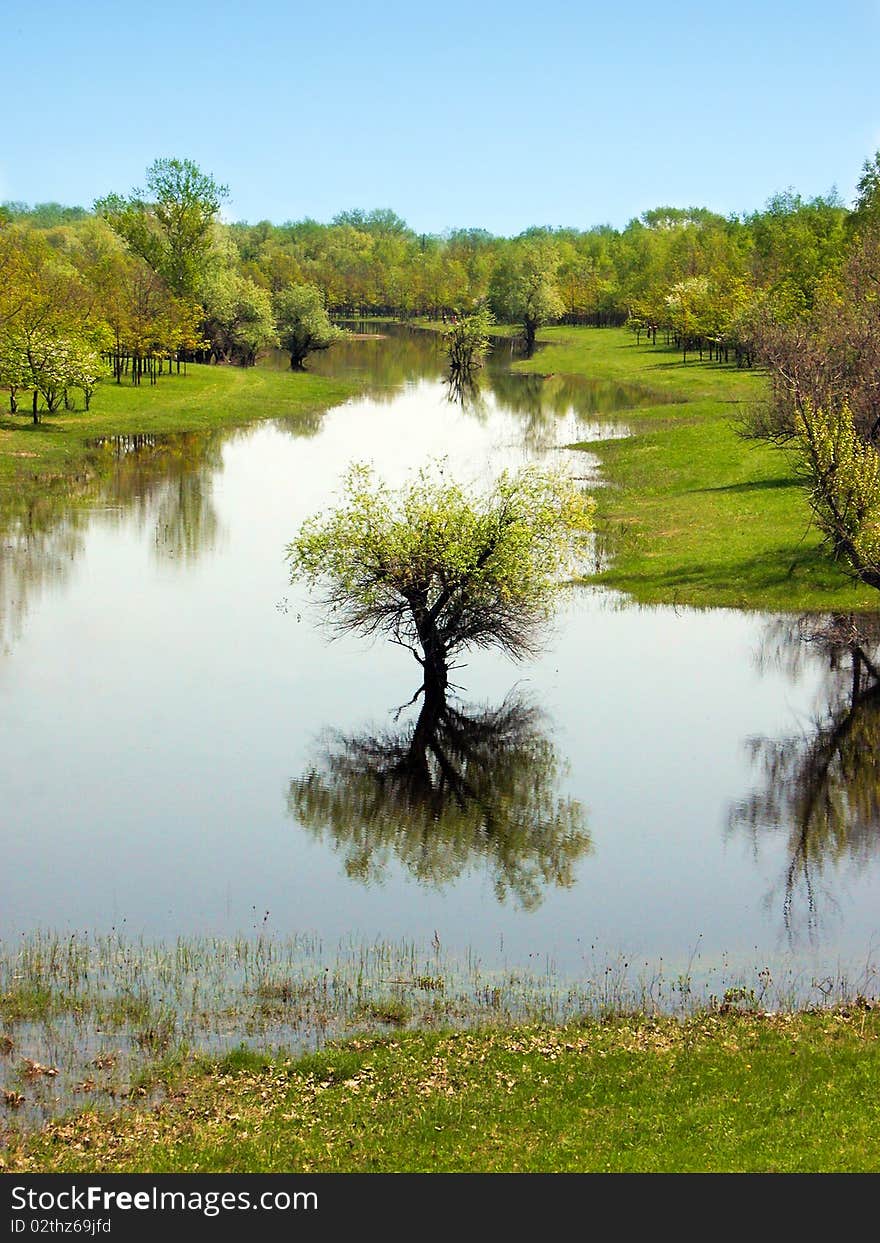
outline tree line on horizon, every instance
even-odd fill
[[[287,347],[293,367],[334,339],[328,316],[453,317],[487,307],[498,321],[520,323],[529,349],[543,323],[629,325],[638,337],[675,343],[687,355],[752,363],[757,335],[766,323],[803,324],[834,291],[861,225],[876,209],[880,154],[865,164],[855,207],[848,209],[835,193],[809,199],[787,190],[750,215],[724,217],[705,208],[657,207],[632,220],[621,231],[607,225],[586,229],[533,227],[514,238],[497,237],[482,229],[457,229],[440,236],[417,233],[391,210],[341,212],[327,225],[309,219],[282,224],[221,221],[227,190],[189,160],[156,160],[147,171],[146,189],[101,198],[92,208],[7,203],[0,207],[0,379],[15,413],[20,393],[31,392],[34,414],[39,400],[53,412],[74,388],[88,396],[102,375],[154,383],[165,367],[182,359],[251,365],[270,346]]]

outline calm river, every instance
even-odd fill
[[[302,592],[288,585],[284,551],[304,517],[328,503],[349,462],[369,459],[392,484],[431,456],[448,455],[451,471],[469,481],[534,458],[568,458],[579,475],[591,477],[593,461],[562,446],[590,434],[625,435],[627,410],[646,398],[637,391],[555,378],[517,377],[493,365],[478,403],[450,402],[437,345],[428,337],[396,330],[389,339],[347,342],[315,362],[315,370],[368,376],[368,395],[301,423],[264,423],[224,436],[104,448],[115,459],[113,481],[98,504],[48,515],[36,531],[0,535],[0,782],[3,826],[0,932],[123,928],[134,937],[308,931],[332,941],[348,936],[440,942],[500,964],[551,961],[566,975],[602,958],[645,963],[768,966],[797,961],[808,972],[859,975],[880,945],[880,702],[866,681],[859,652],[876,653],[880,624],[870,618],[856,638],[840,623],[830,637],[814,620],[734,612],[641,608],[584,587],[564,602],[542,658],[520,667],[495,654],[478,654],[452,676],[460,686],[454,728],[441,743],[453,774],[445,795],[426,800],[395,777],[394,764],[411,742],[418,704],[394,715],[419,686],[418,667],[400,648],[350,639],[331,642]]]

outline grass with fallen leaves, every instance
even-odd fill
[[[201,1062],[171,1076],[161,1102],[129,1106],[112,1117],[90,1111],[53,1123],[31,1138],[14,1140],[1,1159],[6,1171],[280,1172],[507,1171],[874,1171],[880,1168],[880,1102],[875,1091],[880,1069],[880,1015],[863,1004],[829,1011],[792,1014],[704,1013],[688,1018],[623,1018],[563,1027],[406,1034],[362,1039],[296,1060],[239,1050],[214,1063]]]

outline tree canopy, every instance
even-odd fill
[[[375,479],[369,466],[358,464],[351,468],[343,484],[343,502],[336,510],[310,518],[288,548],[292,581],[301,578],[320,591],[330,625],[338,631],[385,636],[411,650],[423,667],[427,686],[446,687],[449,657],[467,648],[497,647],[517,660],[537,650],[540,628],[548,619],[564,575],[570,570],[576,544],[589,528],[594,504],[565,476],[528,467],[515,474],[504,472],[486,492],[474,495],[446,477],[442,465],[421,470],[397,495]]]
[[[323,351],[343,336],[343,332],[332,324],[327,313],[320,289],[311,284],[299,284],[285,287],[275,297],[274,306],[278,335],[282,347],[289,353],[291,370],[302,370],[308,354],[317,351]]]
[[[157,159],[146,171],[146,190],[135,189],[128,197],[112,194],[96,202],[96,208],[128,246],[166,280],[171,291],[178,296],[196,298],[212,243],[212,225],[229,191],[188,159]]]

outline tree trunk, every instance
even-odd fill
[[[534,351],[536,338],[537,322],[527,317],[524,324],[525,340],[526,352],[528,356],[532,355]]]

